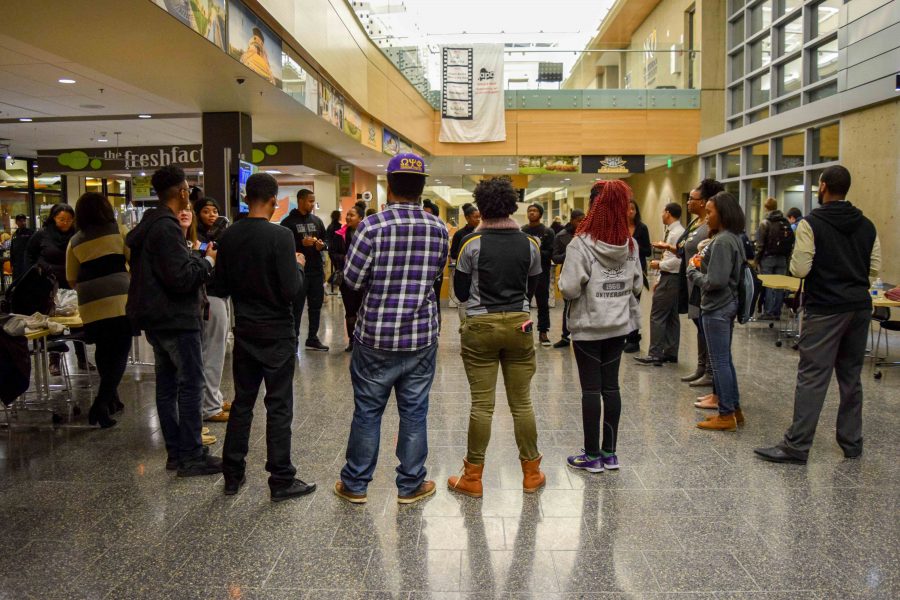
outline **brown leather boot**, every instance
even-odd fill
[[[475,498],[481,498],[483,494],[482,480],[482,476],[484,468],[484,464],[473,464],[464,459],[464,473],[460,476],[451,476],[448,480],[448,486],[450,490]]]
[[[735,414],[736,422],[739,427],[744,426],[745,422],[745,419],[742,410],[739,408],[735,410]]]
[[[697,423],[697,427],[701,429],[719,431],[735,431],[737,428],[736,414],[732,413],[728,415],[717,414],[704,421]]]
[[[521,461],[523,476],[523,488],[526,493],[534,493],[544,486],[546,482],[546,477],[540,470],[540,464],[543,456],[539,456],[538,458],[530,461]]]

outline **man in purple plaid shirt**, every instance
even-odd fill
[[[401,154],[393,158],[387,167],[388,205],[384,211],[364,219],[357,229],[348,253],[344,273],[346,285],[365,294],[356,325],[350,371],[354,390],[355,408],[344,466],[334,490],[338,496],[352,503],[366,503],[367,488],[377,464],[382,416],[392,390],[396,393],[400,422],[396,453],[400,463],[397,470],[398,503],[409,504],[433,494],[436,484],[426,480],[427,435],[426,426],[430,390],[433,382],[439,331],[439,304],[434,292],[434,282],[442,273],[448,257],[448,231],[440,219],[424,211],[419,202],[427,178],[423,158],[413,154]]]

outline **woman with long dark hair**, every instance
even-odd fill
[[[640,319],[639,296],[643,283],[638,244],[631,234],[628,217],[631,188],[620,179],[605,182],[568,248],[558,284],[563,296],[569,303],[567,323],[572,337],[582,393],[582,413],[584,433],[583,453],[568,457],[567,464],[572,468],[595,473],[619,468],[616,449],[621,403],[619,383],[619,369],[626,336],[637,328]]]
[[[349,248],[356,229],[365,216],[365,204],[360,202],[349,208],[346,214],[346,224],[336,231],[332,239],[333,245],[329,246],[333,251],[339,262],[339,268],[336,263],[336,272],[342,272],[346,258],[346,253]],[[344,351],[350,353],[353,349],[353,336],[359,310],[364,296],[364,292],[354,290],[341,280],[340,291],[345,311],[345,320],[347,333],[349,340],[348,344]]]
[[[738,383],[731,352],[734,323],[738,306],[738,285],[745,256],[744,246],[740,238],[745,226],[745,215],[733,195],[723,191],[718,193],[707,201],[706,208],[707,220],[711,238],[690,261],[687,270],[687,279],[701,291],[701,319],[713,372],[714,388],[718,399],[717,414],[697,424],[698,428],[709,430],[733,431],[745,421],[741,410]]]
[[[649,289],[649,282],[647,276],[647,267],[646,260],[653,253],[648,228],[642,221],[639,208],[634,199],[630,198],[628,203],[627,224],[629,234],[635,241],[637,245],[643,284],[644,289]],[[624,349],[624,353],[634,353],[639,352],[641,338],[639,325],[627,336]]]
[[[117,422],[109,416],[121,408],[117,390],[125,371],[132,340],[132,329],[126,314],[126,308],[130,279],[127,266],[129,251],[109,200],[100,193],[90,192],[81,195],[76,204],[76,220],[78,231],[71,239],[66,252],[66,279],[78,294],[79,313],[89,341],[96,345],[95,360],[100,379],[99,389],[88,414],[89,423],[104,428],[112,427]]]

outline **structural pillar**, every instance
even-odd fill
[[[203,113],[202,118],[202,134],[204,173],[204,194],[219,201],[228,218],[233,220],[238,213],[239,198],[237,192],[237,183],[240,160],[250,162],[252,150],[252,121],[249,115],[238,112],[220,112],[216,113]]]

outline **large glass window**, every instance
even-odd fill
[[[836,30],[839,25],[839,9],[844,0],[826,0],[814,6],[811,37],[815,38]]]
[[[833,161],[837,161],[839,156],[839,123],[835,123],[821,127],[811,129],[811,157],[812,163],[820,163]]]
[[[838,57],[838,40],[835,39],[812,50],[812,54],[811,75],[810,82],[815,82],[835,75],[837,71]]]
[[[731,56],[731,81],[735,81],[744,76],[744,52],[742,50]]]
[[[799,94],[789,98],[788,99],[777,104],[775,108],[776,108],[777,113],[783,113],[798,107],[801,105],[801,100]]]
[[[800,172],[798,173],[784,174],[775,177],[775,182],[776,199],[781,210],[785,212],[789,209],[795,207],[804,212],[804,174]]]
[[[808,94],[807,103],[814,102],[833,95],[837,93],[837,82],[833,82],[829,84],[816,89],[812,91]]]
[[[743,14],[731,23],[731,33],[732,47],[733,47],[743,42],[745,37],[744,32],[745,27]]]
[[[776,162],[775,169],[778,170],[802,167],[804,163],[804,134],[801,132],[793,135],[777,138],[775,142],[776,150]]]
[[[764,205],[765,201],[769,196],[768,181],[768,177],[761,177],[750,180],[750,200],[748,204],[749,212],[749,221],[747,229],[748,233],[755,238],[755,233],[761,220],[765,216],[764,211]]]
[[[777,71],[777,80],[778,84],[777,95],[780,96],[797,91],[801,88],[802,84],[801,76],[802,66],[802,59],[798,58],[780,66]]]
[[[771,36],[768,35],[753,43],[750,45],[751,71],[761,67],[767,64],[771,61]]]
[[[750,173],[752,174],[768,172],[769,163],[769,146],[768,142],[763,142],[749,148],[751,158],[750,163]]]
[[[770,84],[770,80],[768,70],[762,74],[750,80],[750,106],[756,106],[769,100]]]
[[[770,113],[770,110],[768,106],[765,106],[764,108],[751,112],[748,117],[749,122],[752,123],[768,118]]]
[[[743,93],[744,84],[740,84],[730,89],[731,101],[731,114],[736,114],[741,112],[744,110]]]
[[[780,56],[786,55],[801,49],[803,42],[803,35],[802,18],[798,16],[777,29],[779,52]]]
[[[754,34],[771,25],[772,17],[772,7],[771,0],[766,0],[757,4],[750,9],[751,35]]]
[[[728,152],[725,157],[725,175],[727,178],[738,177],[740,174],[740,149],[735,149],[735,150]]]
[[[789,13],[802,5],[802,0],[777,0],[776,4],[777,8],[777,14],[779,17]]]

